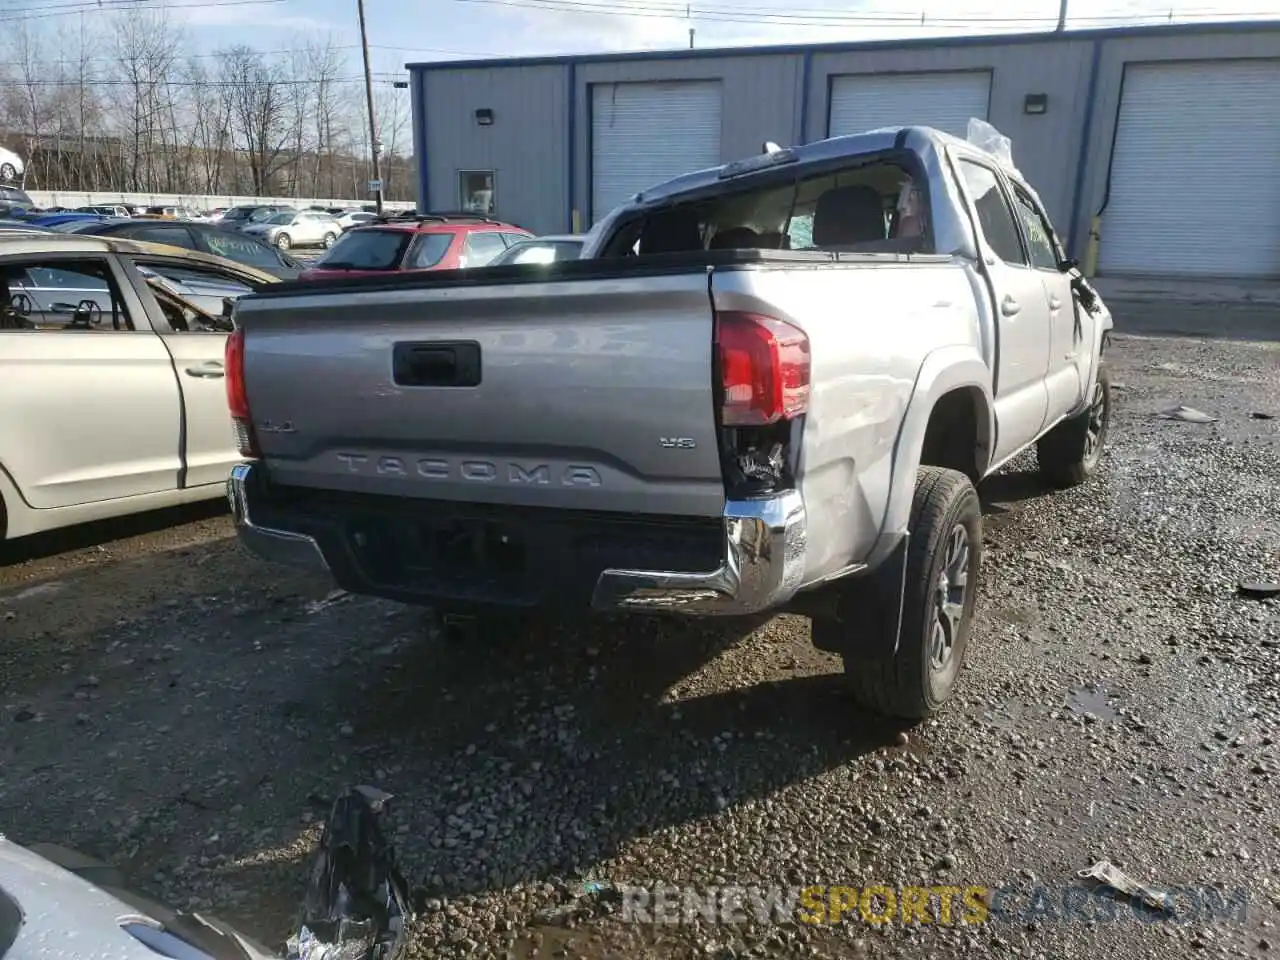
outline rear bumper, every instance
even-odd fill
[[[793,491],[775,497],[757,500],[727,502],[723,516],[724,538],[723,557],[717,569],[703,573],[651,570],[607,569],[600,574],[591,604],[597,610],[632,610],[667,611],[696,615],[726,615],[754,613],[779,606],[793,597],[801,584],[805,568],[807,539],[806,515],[801,495]]]
[[[250,505],[262,483],[261,468],[251,460],[234,466],[227,482],[227,494],[239,538],[243,544],[260,557],[273,562],[328,571],[329,567],[316,539],[306,534],[259,525],[253,521]]]
[[[519,511],[515,520],[498,513],[483,522],[503,524],[536,542],[522,573],[482,569],[473,575],[459,574],[456,565],[434,566],[413,554],[414,544],[403,538],[407,529],[463,508],[453,505],[400,501],[293,504],[288,496],[273,497],[260,462],[250,461],[235,466],[228,481],[228,496],[240,539],[254,553],[271,561],[329,571],[342,586],[354,592],[414,603],[459,602],[522,606],[569,604],[602,611],[663,612],[703,616],[748,614],[776,608],[792,598],[802,583],[806,564],[807,530],[804,503],[797,491],[759,500],[728,501],[720,520],[708,519],[696,530],[677,520],[664,527],[658,518],[569,517],[566,511]],[[617,561],[646,560],[631,568]]]

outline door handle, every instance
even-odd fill
[[[1061,307],[1061,300],[1055,296],[1051,296],[1049,302],[1050,309],[1057,312]]]
[[[1007,317],[1011,317],[1019,313],[1021,308],[1019,303],[1010,296],[1006,296],[1002,301],[1001,306],[1001,313]]]
[[[187,367],[185,371],[187,375],[199,378],[222,378],[224,375],[224,366],[222,361],[210,361],[205,363],[190,367]]]

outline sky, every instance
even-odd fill
[[[695,47],[822,41],[826,42],[1052,29],[1058,18],[1059,0],[708,0],[687,4],[680,0],[364,0],[374,71],[384,80],[404,73],[404,63],[470,58],[688,48],[690,26]],[[354,73],[360,72],[356,0],[204,0],[143,0],[171,6],[171,15],[186,22],[200,46],[212,50],[242,42],[264,49],[293,49],[306,37],[327,37],[348,48]],[[1277,18],[1276,0],[1069,0],[1068,28],[1146,23]]]

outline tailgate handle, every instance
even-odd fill
[[[479,342],[471,341],[454,341],[456,342],[396,343],[393,354],[393,376],[395,384],[405,386],[470,387],[479,385],[481,378],[481,355]]]

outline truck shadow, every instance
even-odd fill
[[[894,743],[903,726],[862,714],[849,702],[836,661],[808,649],[807,623],[794,617],[765,622],[696,622],[656,619],[584,621],[534,620],[522,636],[481,638],[460,644],[439,640],[409,649],[386,665],[369,664],[355,675],[336,677],[328,696],[353,708],[354,746],[364,778],[395,769],[379,785],[401,795],[401,855],[423,895],[453,897],[593,871],[638,838],[748,804]]]

